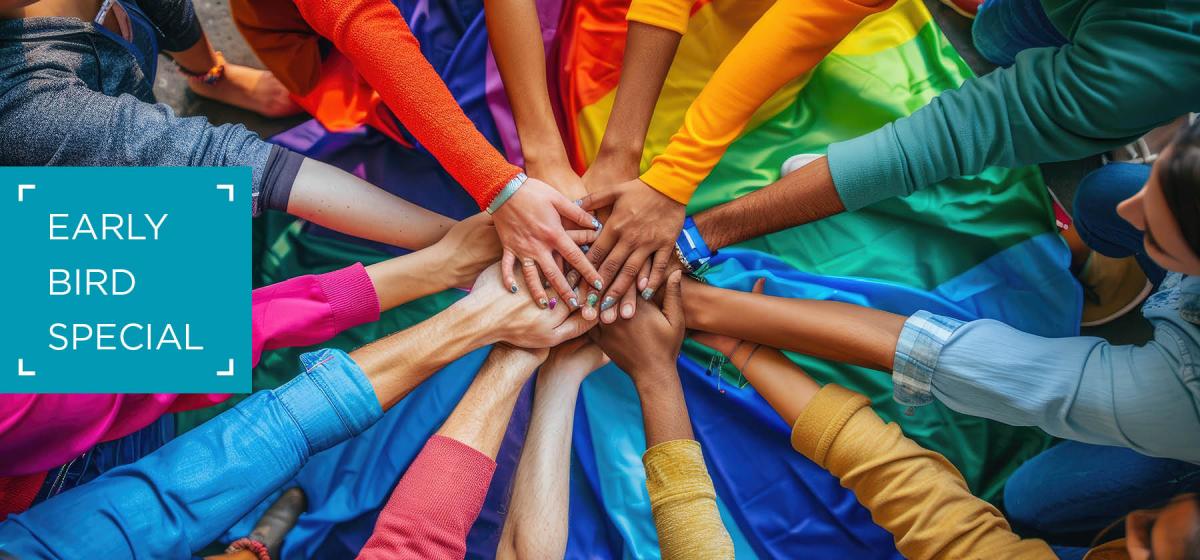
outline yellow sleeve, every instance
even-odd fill
[[[682,35],[686,33],[691,10],[694,0],[632,0],[626,19],[674,31]]]
[[[869,510],[874,521],[893,535],[898,551],[906,558],[929,559],[1003,558],[1008,559],[1052,559],[1057,557],[1042,540],[1023,540],[1012,532],[1007,522],[996,508],[971,494],[961,474],[940,454],[925,449],[906,437],[897,425],[885,423],[873,412],[866,397],[830,383],[821,389],[797,420],[792,433],[792,447],[839,478],[843,486],[853,491],[861,503]]]
[[[718,560],[734,558],[733,543],[721,520],[715,501],[715,491],[707,471],[699,442],[692,440],[674,440],[659,444],[647,450],[643,457],[652,512],[663,560],[699,559]]]
[[[686,112],[683,122],[663,153],[658,155],[641,178],[645,183],[678,202],[686,204],[699,184],[704,180],[759,107],[786,83],[812,69],[851,31],[866,17],[890,7],[896,0],[792,0],[777,2],[760,18],[727,56]]]

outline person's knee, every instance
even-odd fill
[[[1149,172],[1147,166],[1135,164],[1113,163],[1102,167],[1088,174],[1079,183],[1073,205],[1073,219],[1081,237],[1090,247],[1089,238],[1093,239],[1109,224],[1123,224],[1123,219],[1117,214],[1117,206],[1122,202],[1139,191],[1144,184]]]

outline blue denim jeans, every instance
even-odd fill
[[[1134,510],[1156,507],[1178,494],[1200,490],[1200,465],[1174,460],[1149,457],[1129,449],[1065,441],[1047,450],[1020,466],[1009,479],[1004,490],[1004,508],[1014,529],[1023,536],[1043,538],[1053,545],[1072,546],[1088,546],[1098,533]]]
[[[972,34],[975,47],[984,58],[1000,66],[1009,66],[1013,64],[1018,53],[1025,49],[1043,47],[1058,47],[1068,43],[1067,39],[1053,26],[1039,0],[986,0],[980,7],[972,27]]]
[[[1092,172],[1080,182],[1074,203],[1074,223],[1081,238],[1089,247],[1104,255],[1115,258],[1134,257],[1150,281],[1157,287],[1165,277],[1166,271],[1146,254],[1143,233],[1117,214],[1117,205],[1140,190],[1149,177],[1151,166],[1143,164],[1111,163]]]

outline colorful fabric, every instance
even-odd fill
[[[708,279],[719,286],[749,290],[757,277],[768,276],[768,294],[849,301],[908,315],[922,309],[963,320],[991,317],[1040,336],[1077,335],[1081,297],[1068,269],[1069,253],[1054,229],[1049,200],[1036,168],[989,169],[975,176],[946,181],[908,197],[767,236],[721,252]],[[719,378],[704,375],[709,352],[690,342],[679,367],[697,440],[705,451],[719,512],[739,558],[821,557],[899,558],[891,537],[832,475],[790,449],[789,429],[762,398],[734,374]],[[831,142],[868,132],[925,104],[940,91],[955,87],[971,74],[917,0],[905,0],[862,24],[810,74],[788,84],[766,102],[690,200],[692,213],[736,198],[778,179],[780,163],[794,153],[820,152]],[[483,349],[454,362],[426,382],[359,437],[315,456],[296,478],[309,496],[311,506],[285,544],[284,558],[346,558],[358,553],[396,482],[465,391],[485,356]],[[610,365],[584,381],[574,429],[568,558],[651,558],[660,555],[640,454],[646,449],[638,400],[630,380]],[[960,415],[935,402],[909,417],[891,398],[891,379],[877,372],[803,357],[794,358],[822,382],[834,381],[869,397],[882,418],[900,425],[908,437],[944,456],[961,471],[972,493],[994,502],[1014,466],[1043,450],[1051,442],[1043,432]],[[625,10],[609,0],[579,0],[564,8],[549,0],[539,4],[555,67],[570,152],[581,170],[594,155],[612,103],[624,42]],[[425,150],[401,147],[374,130],[331,133],[310,122],[276,139],[282,144],[358,174],[407,199],[449,216],[464,217],[477,209]],[[466,12],[439,2],[408,0],[399,3],[423,49],[439,48],[426,53],[466,113],[489,139],[515,139],[505,107],[496,81],[479,12]],[[662,149],[722,57],[773,2],[766,0],[716,0],[697,4],[649,130],[643,166]],[[350,262],[374,263],[395,251],[272,214],[256,222],[256,286],[339,268]],[[483,509],[467,540],[467,558],[493,557],[529,411],[529,388],[518,402]],[[383,313],[380,321],[348,330],[325,344],[347,350],[420,321],[460,296],[447,291]],[[271,388],[289,379],[301,347],[271,352],[255,370],[255,388]],[[268,501],[225,534],[229,540],[245,534]],[[206,414],[187,414],[181,423],[191,426]]]

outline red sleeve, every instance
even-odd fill
[[[387,105],[405,126],[435,157],[439,162],[471,195],[482,209],[486,208],[503,186],[521,171],[509,163],[483,136],[462,111],[440,77],[420,52],[419,44],[397,8],[388,0],[295,0],[303,17],[314,30],[333,42],[337,49],[353,62],[356,70],[378,91]]]
[[[481,511],[497,463],[486,455],[452,438],[433,435],[399,482],[379,517],[373,532],[358,556],[359,560],[378,560],[398,558],[465,558],[467,534]]]
[[[344,330],[379,319],[380,311],[378,297],[364,266],[358,263],[349,267],[324,274],[302,276],[253,290],[252,297],[252,364],[257,366],[262,352],[278,348],[310,345],[326,341]]]

